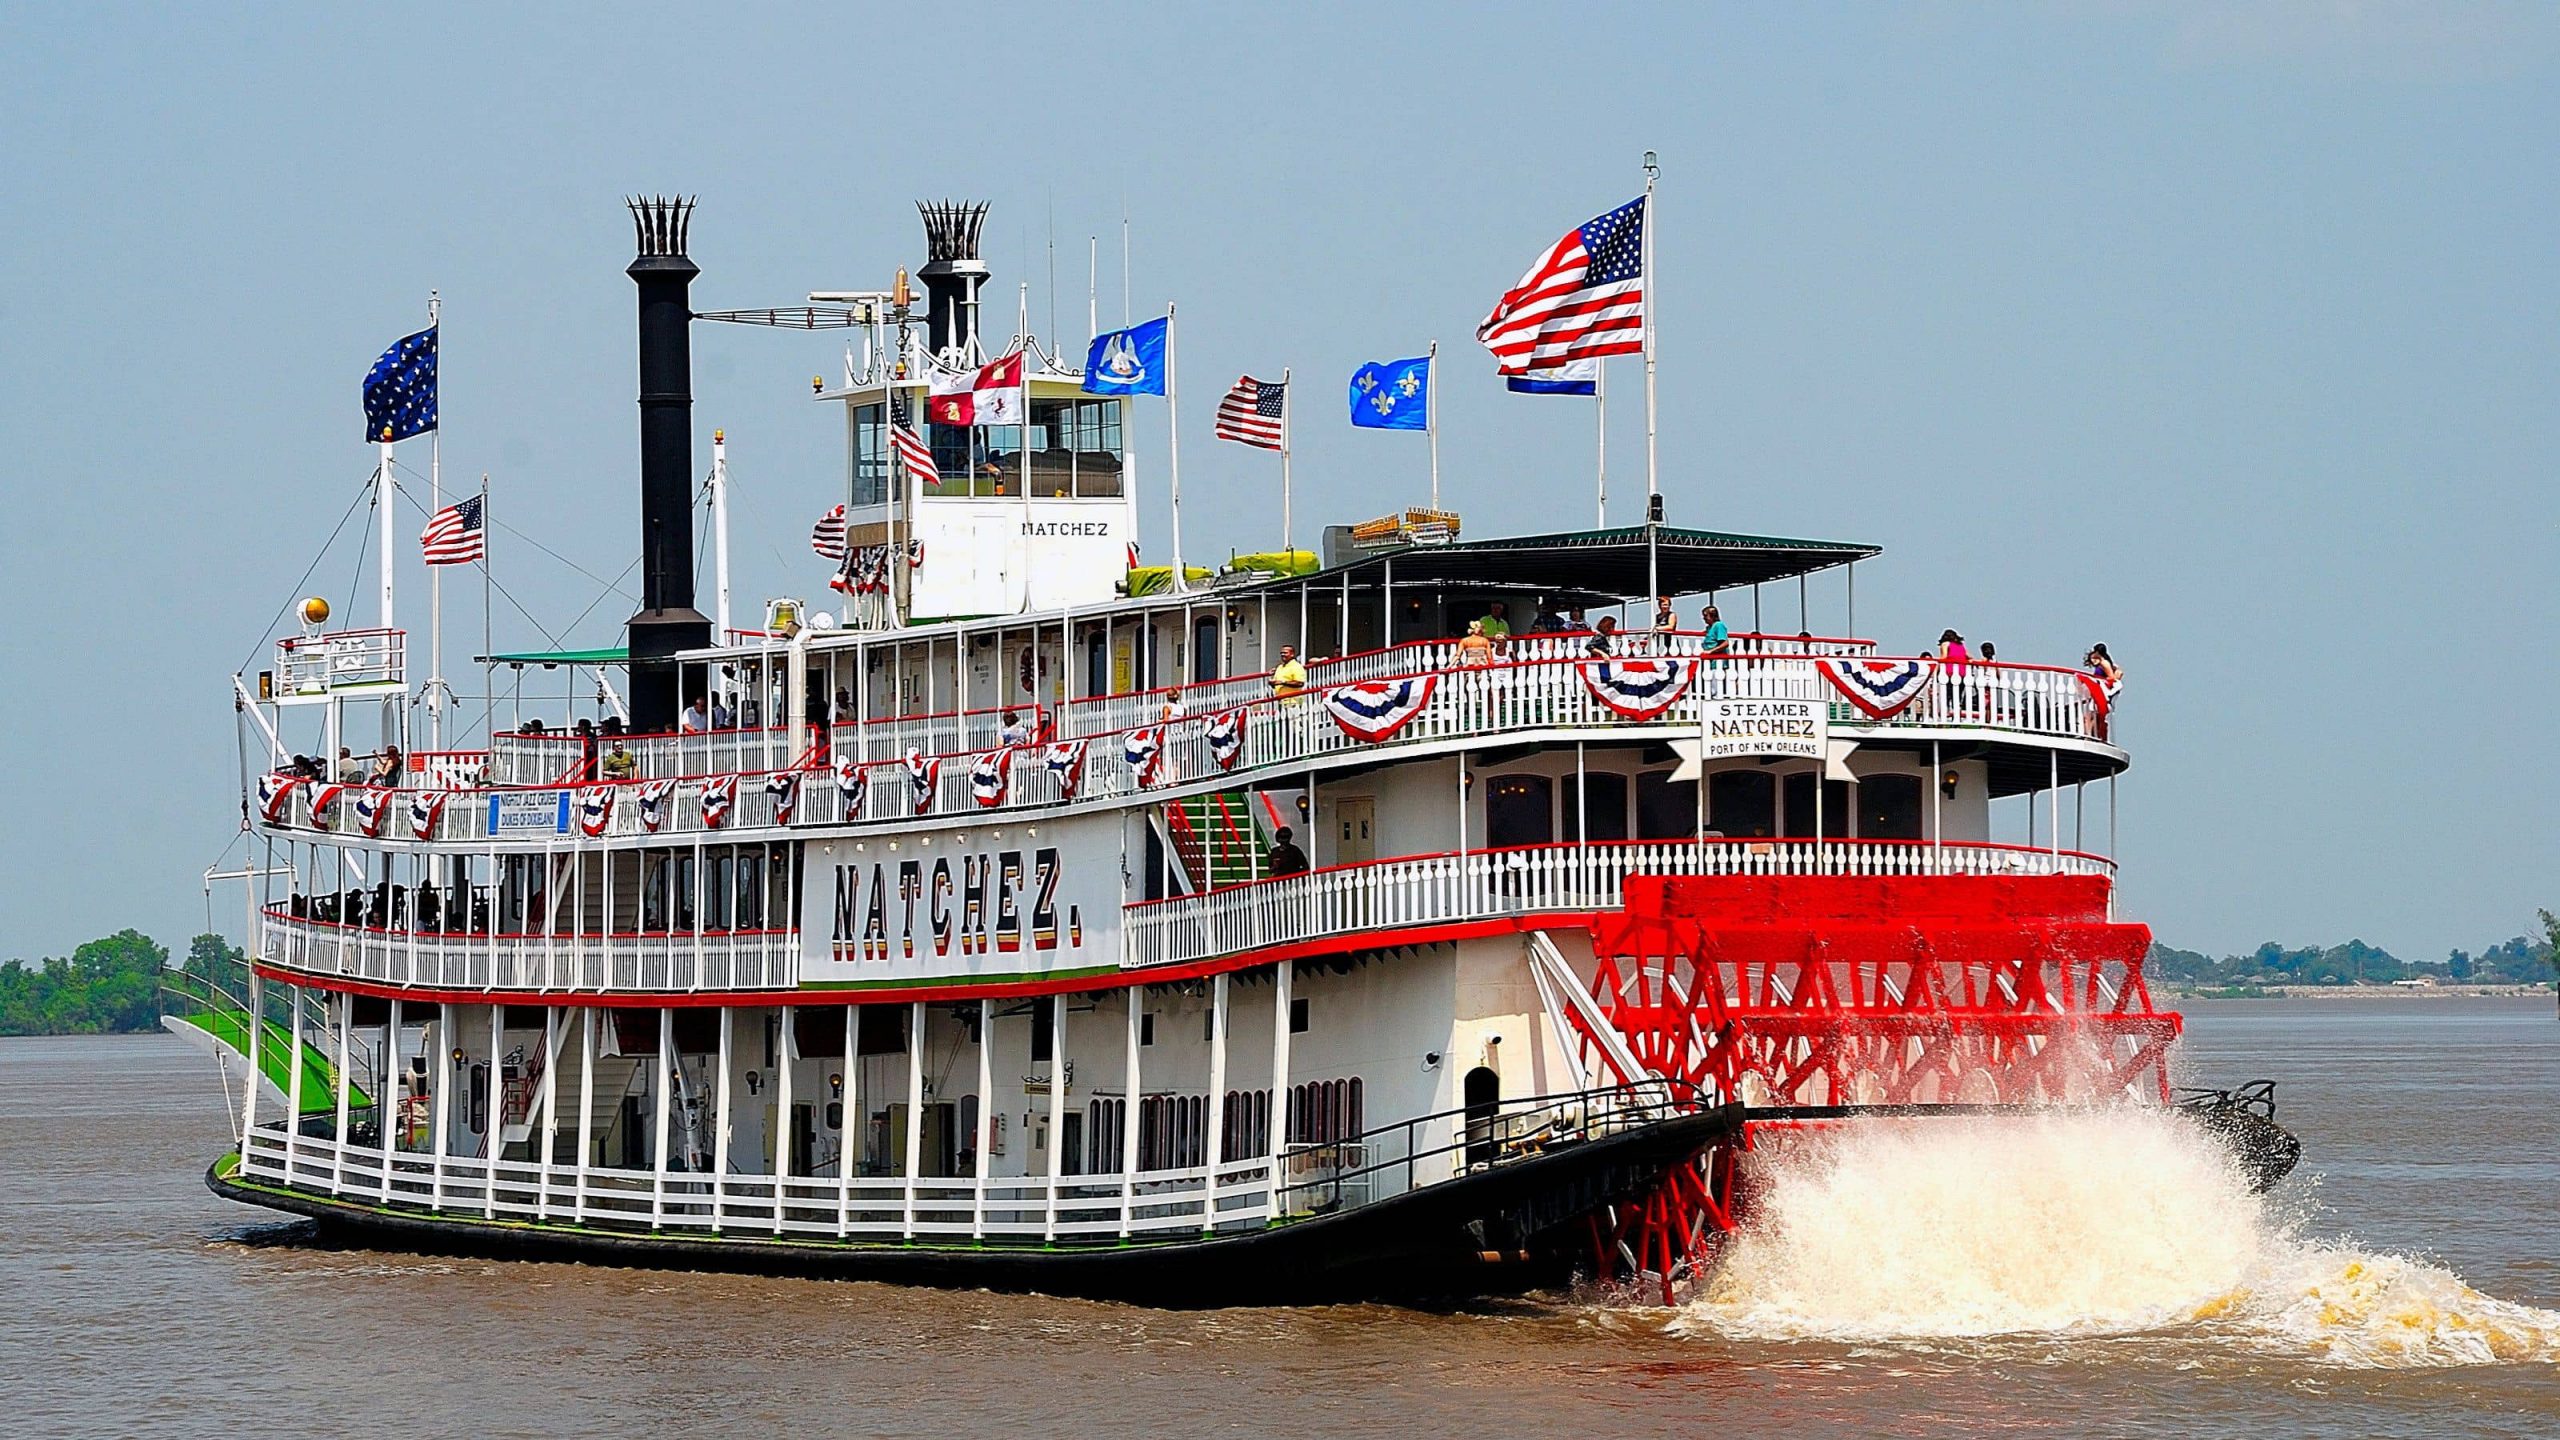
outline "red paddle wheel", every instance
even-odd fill
[[[2142,971],[2149,929],[2107,919],[2108,880],[2097,877],[1641,877],[1627,882],[1625,910],[1589,922],[1593,996],[1611,1035],[1570,1006],[1589,1074],[1670,1081],[1676,1102],[1687,1105],[1850,1106],[2091,1100],[2122,1095],[2168,1100],[2167,1049],[2180,1031],[2179,1016],[2154,1009]],[[1651,1194],[1593,1222],[1602,1275],[1618,1266],[1660,1278],[1666,1304],[1679,1277],[1698,1274],[1737,1211],[1737,1151],[1751,1144],[1746,1133],[1667,1175]]]

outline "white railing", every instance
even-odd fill
[[[1463,740],[1490,744],[1513,732],[1641,729],[1694,734],[1711,699],[1806,699],[1828,703],[1833,725],[1851,731],[1917,726],[1971,728],[2087,738],[2103,733],[2102,712],[2079,673],[2038,667],[1972,665],[1942,673],[1919,699],[1881,725],[1847,704],[1807,657],[1779,656],[1704,662],[1679,702],[1640,726],[1598,701],[1582,681],[1579,654],[1570,658],[1515,660],[1482,668],[1421,671],[1437,678],[1430,702],[1388,741],[1373,744],[1353,738],[1331,721],[1317,688],[1285,700],[1262,694],[1242,705],[1248,716],[1244,746],[1231,768],[1217,767],[1204,734],[1212,712],[1196,709],[1166,730],[1162,764],[1146,786],[1122,759],[1127,730],[1091,735],[1077,801],[1121,799],[1179,783],[1244,777],[1264,768],[1298,768],[1323,757]],[[972,765],[986,750],[944,754],[930,802],[918,807],[906,771],[896,762],[871,759],[861,813],[848,816],[830,772],[816,768],[798,771],[794,825],[909,821],[920,815],[1035,809],[1064,803],[1037,745],[1014,749],[1003,803],[982,807],[973,795]],[[603,833],[611,837],[773,829],[777,796],[767,786],[783,770],[764,768],[768,752],[784,767],[800,757],[765,743],[782,731],[743,731],[704,736],[650,737],[643,743],[732,747],[679,756],[686,763],[741,764],[736,790],[722,825],[708,825],[701,801],[706,773],[676,781],[653,832],[644,823],[633,782],[622,782]],[[449,842],[488,836],[487,792],[455,791],[433,838]],[[291,799],[285,825],[351,835],[359,833],[352,804],[343,798],[329,825],[311,825],[307,785]],[[382,834],[405,841],[412,835],[404,808],[390,817]],[[576,746],[543,739],[565,766],[575,766]],[[866,755],[886,747],[866,739]]]
[[[799,935],[796,930],[594,935],[473,934],[393,931],[304,919],[270,911],[261,916],[257,955],[265,964],[309,975],[430,989],[577,991],[773,991],[797,988]]]
[[[1220,1164],[1213,1186],[1207,1166],[1102,1175],[923,1178],[668,1172],[465,1157],[342,1143],[324,1136],[288,1136],[281,1126],[260,1125],[248,1137],[239,1171],[244,1180],[370,1204],[451,1216],[758,1238],[846,1240],[935,1238],[1107,1242],[1126,1237],[1197,1235],[1211,1227],[1259,1226],[1272,1218],[1268,1156]],[[559,1133],[573,1136],[576,1125],[565,1119]]]
[[[1710,840],[1557,845],[1400,858],[1233,885],[1203,894],[1134,904],[1123,909],[1123,966],[1141,968],[1219,958],[1326,936],[1345,936],[1547,912],[1615,910],[1630,876],[1761,875],[2113,875],[2113,863],[2089,854],[1989,844],[1838,840]]]
[[[405,632],[397,629],[364,629],[283,637],[277,641],[277,688],[281,695],[319,695],[338,688],[399,686],[405,684]]]

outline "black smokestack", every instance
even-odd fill
[[[978,338],[978,291],[990,272],[978,257],[979,236],[988,206],[983,203],[946,202],[918,202],[928,241],[928,261],[917,274],[928,291],[930,345],[937,355],[968,349]]]
[[[643,605],[629,622],[633,728],[644,732],[674,730],[681,706],[675,654],[710,643],[710,621],[695,609],[691,511],[693,462],[690,423],[689,285],[699,271],[685,253],[693,200],[679,196],[628,200],[639,252],[627,272],[638,287],[640,459],[643,541]]]

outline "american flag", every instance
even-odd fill
[[[927,486],[938,484],[940,479],[930,447],[905,420],[902,404],[890,427],[892,444],[901,462],[906,478]]]
[[[1243,375],[1224,396],[1216,412],[1214,434],[1219,438],[1275,450],[1285,448],[1286,384],[1279,382],[1265,382]]]
[[[812,550],[819,557],[833,561],[841,561],[845,558],[847,545],[845,507],[839,503],[813,526],[811,537]]]
[[[462,564],[482,561],[485,557],[485,496],[474,495],[436,512],[421,537],[425,562],[429,565]]]
[[[1506,375],[1550,370],[1576,360],[1643,351],[1644,299],[1644,231],[1647,201],[1640,197],[1567,232],[1501,299],[1476,333]]]

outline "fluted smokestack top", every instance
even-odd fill
[[[638,259],[686,258],[690,218],[695,204],[693,197],[675,196],[634,197],[625,200],[634,221]]]
[[[957,202],[946,200],[938,202],[916,202],[926,230],[929,262],[974,261],[978,259],[978,243],[988,204],[981,202]]]

